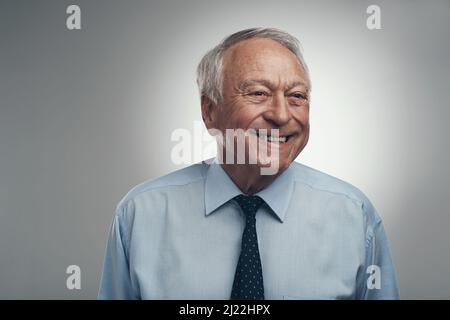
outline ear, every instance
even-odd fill
[[[203,94],[201,96],[201,108],[202,118],[205,125],[207,129],[210,129],[215,128],[215,123],[217,106],[207,95]]]

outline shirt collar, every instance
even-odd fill
[[[243,193],[238,188],[223,169],[216,159],[210,162],[206,173],[205,190],[205,207],[207,216],[236,196]],[[267,187],[256,194],[262,198],[276,215],[280,222],[283,222],[289,205],[293,190],[294,184],[293,169],[291,165]]]

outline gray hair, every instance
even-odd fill
[[[199,88],[200,94],[209,97],[217,106],[221,103],[223,98],[222,94],[223,80],[223,57],[226,50],[233,45],[242,41],[253,38],[268,38],[277,42],[294,53],[304,70],[309,91],[311,86],[308,68],[303,58],[299,41],[293,36],[281,30],[273,28],[252,28],[237,32],[227,37],[220,43],[204,55],[197,68],[197,83]]]

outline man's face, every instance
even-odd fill
[[[280,142],[268,142],[265,138],[263,143],[268,143],[268,149],[273,148],[279,156],[279,170],[283,171],[291,164],[306,145],[309,135],[309,94],[304,70],[294,54],[286,48],[273,40],[262,38],[256,38],[243,41],[231,47],[225,52],[223,60],[223,104],[212,110],[212,122],[210,126],[223,132],[227,129],[253,129],[257,132],[261,129],[267,129],[267,134],[270,135],[270,129],[279,129]],[[246,149],[246,159],[249,159],[247,144]]]

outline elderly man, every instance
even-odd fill
[[[209,130],[225,134],[226,130],[244,130],[243,139],[237,139],[238,134],[231,135],[231,142],[243,141],[243,146],[230,145],[230,139],[218,139],[218,156],[212,161],[205,161],[135,187],[119,203],[110,231],[99,294],[104,299],[398,299],[398,291],[387,240],[380,218],[369,200],[357,189],[347,183],[294,161],[307,143],[309,135],[309,105],[310,81],[307,68],[294,37],[278,29],[256,28],[238,32],[228,37],[205,55],[198,67],[198,82],[200,89],[203,121]],[[244,150],[244,157],[238,161],[237,150]],[[262,171],[270,167],[276,169],[268,173]]]

